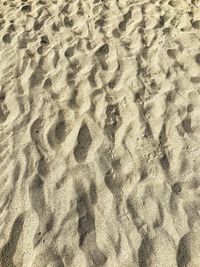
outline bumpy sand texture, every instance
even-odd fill
[[[200,148],[200,0],[50,0],[6,0],[0,0],[0,208],[0,267],[74,267],[97,266],[120,267],[200,267]]]

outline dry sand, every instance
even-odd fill
[[[97,266],[120,267],[200,267],[200,72],[200,0],[194,0],[27,0],[1,0],[0,5],[0,207],[0,267],[74,267]]]

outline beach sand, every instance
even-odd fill
[[[0,188],[0,267],[84,267],[97,266],[120,267],[200,267],[200,72],[200,0],[14,0],[0,1]]]

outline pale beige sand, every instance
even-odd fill
[[[0,267],[75,267],[96,266],[119,267],[200,267],[200,80],[200,0],[51,0],[1,0],[0,5],[0,199]]]

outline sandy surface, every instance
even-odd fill
[[[97,266],[120,267],[200,267],[200,76],[200,0],[194,0],[49,0],[6,0],[0,0],[0,191],[0,267],[78,267]]]

